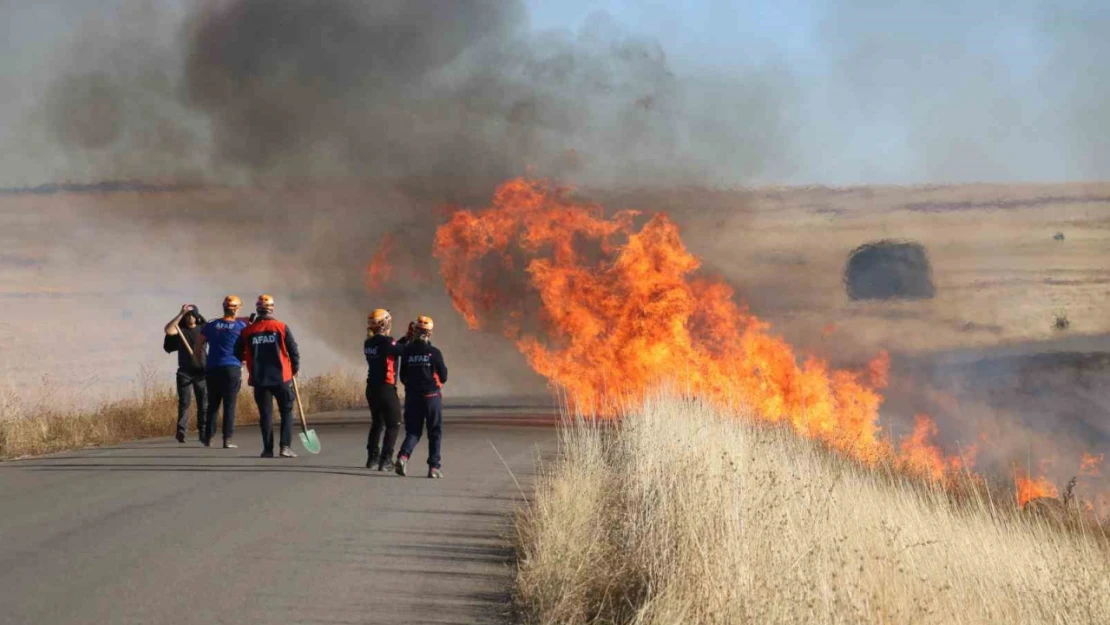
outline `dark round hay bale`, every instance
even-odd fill
[[[850,255],[844,273],[844,280],[849,297],[854,300],[879,299],[928,299],[934,297],[935,289],[932,280],[931,268],[925,248],[920,244],[912,241],[882,240],[858,246]]]

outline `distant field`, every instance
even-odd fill
[[[591,194],[609,207],[668,211],[681,224],[687,245],[736,287],[750,308],[794,344],[844,365],[860,364],[883,348],[894,354],[895,375],[887,412],[895,433],[915,411],[937,415],[947,443],[968,444],[985,431],[991,432],[1007,456],[1035,458],[1046,431],[1068,439],[1049,455],[1058,456],[1059,470],[1096,442],[1110,442],[1106,367],[1070,355],[1049,367],[1026,360],[1033,354],[1063,350],[1077,354],[1110,351],[1110,273],[1110,183],[1058,185],[796,188],[719,191],[701,189]],[[210,316],[226,291],[250,298],[261,289],[280,294],[279,313],[301,330],[310,374],[359,364],[365,309],[372,305],[396,306],[403,316],[418,310],[437,314],[437,339],[455,365],[452,385],[455,395],[542,393],[543,384],[504,340],[468,332],[448,305],[441,286],[432,282],[409,300],[378,302],[362,292],[362,271],[381,235],[405,223],[407,209],[396,197],[378,198],[372,190],[342,189],[328,194],[224,189],[157,192],[11,194],[0,197],[0,374],[5,384],[33,392],[47,375],[53,383],[89,397],[108,390],[126,394],[140,366],[148,363],[169,377],[174,361],[161,352],[161,327],[183,301],[196,302]],[[931,301],[852,302],[841,280],[847,256],[859,244],[883,238],[913,239],[926,246],[937,294]],[[1005,364],[985,368],[972,366],[983,358]],[[1068,317],[1065,331],[1055,327],[1056,314]],[[388,206],[370,215],[368,202]]]

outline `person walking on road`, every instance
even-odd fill
[[[247,326],[246,321],[235,316],[241,307],[240,297],[229,294],[222,302],[223,316],[204,325],[194,345],[194,359],[203,358],[205,344],[208,344],[206,378],[209,395],[207,428],[201,435],[201,443],[208,448],[214,435],[220,406],[223,405],[223,449],[233,449],[238,447],[233,440],[238,394],[241,387],[241,363],[234,350],[235,344],[241,333]]]
[[[205,376],[206,355],[201,353],[199,363],[195,361],[191,349],[200,333],[198,326],[206,322],[194,305],[187,304],[182,306],[181,311],[164,328],[165,334],[163,346],[164,351],[171,354],[177,351],[178,365],[176,373],[176,386],[178,397],[178,413],[175,438],[180,443],[185,443],[189,417],[188,412],[194,394],[196,402],[196,423],[198,433],[203,433],[207,427],[207,386]]]
[[[288,325],[274,317],[275,305],[274,298],[267,294],[259,295],[256,305],[257,316],[255,321],[243,331],[235,345],[235,354],[245,360],[248,373],[248,384],[253,387],[254,397],[258,407],[263,445],[262,458],[274,458],[273,431],[273,402],[277,400],[280,417],[280,458],[297,458],[291,447],[293,424],[293,405],[295,398],[292,381],[299,371],[300,361],[298,346]]]
[[[386,309],[375,309],[368,317],[368,337],[364,343],[364,352],[368,367],[368,374],[365,392],[372,419],[367,441],[367,468],[377,467],[378,471],[393,470],[392,458],[401,423],[401,407],[396,386],[401,347],[392,337],[392,316]]]
[[[407,463],[422,435],[423,428],[427,426],[429,454],[427,478],[441,478],[442,403],[441,387],[447,382],[448,372],[441,351],[430,343],[434,324],[432,317],[420,316],[413,322],[413,339],[403,347],[400,377],[405,389],[404,418],[406,435],[395,465],[396,474],[403,476],[407,475]]]

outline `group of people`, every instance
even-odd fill
[[[281,423],[279,456],[288,458],[297,457],[291,446],[294,395],[292,381],[299,371],[300,359],[298,346],[288,325],[274,317],[275,303],[272,295],[265,294],[258,296],[255,313],[247,317],[237,317],[243,303],[238,296],[228,295],[222,302],[223,316],[207,322],[194,304],[183,305],[179,314],[165,326],[164,351],[178,354],[176,381],[179,401],[176,440],[185,443],[189,408],[193,395],[197,403],[197,429],[200,442],[209,448],[215,435],[221,404],[223,408],[222,445],[226,450],[239,447],[233,440],[238,395],[242,382],[242,369],[244,364],[259,412],[263,443],[262,457],[275,457],[272,430],[274,400],[277,400]]]
[[[238,317],[243,302],[233,294],[222,301],[223,316],[208,322],[193,304],[186,304],[165,327],[164,351],[178,354],[176,382],[178,397],[176,440],[185,443],[191,402],[195,396],[199,442],[209,448],[216,433],[219,410],[223,405],[222,448],[231,449],[239,447],[233,440],[237,397],[241,387],[241,370],[245,364],[259,414],[264,457],[274,457],[273,424],[273,404],[276,399],[280,418],[279,457],[296,458],[291,446],[294,394],[293,380],[300,368],[299,348],[288,325],[274,317],[274,297],[264,293],[257,298],[255,313],[247,317]],[[427,428],[429,452],[427,477],[441,478],[442,404],[441,388],[447,380],[447,369],[441,351],[430,343],[435,322],[423,314],[410,323],[406,336],[395,340],[392,335],[392,314],[386,309],[375,309],[368,317],[367,337],[363,349],[368,367],[365,395],[371,412],[371,425],[367,442],[367,467],[407,476],[409,459]],[[406,435],[395,459],[393,453],[403,420]],[[403,412],[397,386],[399,381],[406,391]]]

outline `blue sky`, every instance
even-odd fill
[[[915,2],[902,0],[775,0],[680,2],[529,0],[533,28],[578,28],[597,11],[606,11],[630,30],[657,39],[679,71],[709,70],[740,75],[750,66],[772,66],[787,75],[797,89],[784,104],[784,122],[796,142],[793,162],[767,171],[770,180],[835,183],[1012,180],[1090,180],[1110,177],[1110,53],[1110,2],[1099,0],[941,0]]]
[[[814,52],[813,27],[821,9],[818,2],[770,1],[741,3],[724,0],[707,0],[700,2],[677,2],[614,0],[607,1],[573,0],[529,0],[533,28],[537,29],[558,28],[577,29],[595,13],[601,11],[609,13],[631,31],[657,38],[675,61],[722,68],[742,63],[761,62],[773,57],[787,56],[801,63]]]

